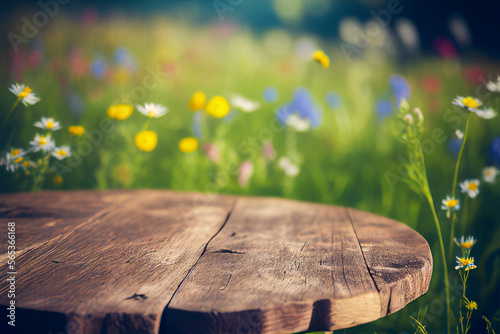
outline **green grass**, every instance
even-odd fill
[[[63,175],[65,181],[60,185],[53,184],[51,175],[47,176],[43,189],[70,189],[153,188],[286,197],[301,200],[354,207],[399,220],[420,232],[428,241],[434,253],[434,273],[429,293],[396,314],[346,332],[389,333],[412,330],[407,317],[428,304],[428,332],[442,332],[445,316],[433,305],[443,292],[441,264],[433,219],[424,199],[415,194],[401,181],[390,187],[385,172],[398,174],[399,156],[406,157],[406,147],[396,140],[391,117],[378,123],[374,105],[378,97],[394,99],[387,79],[393,74],[400,74],[408,80],[412,88],[411,107],[420,106],[425,116],[424,139],[431,138],[433,129],[442,129],[448,140],[437,144],[426,157],[429,181],[436,202],[450,192],[456,157],[449,153],[448,144],[457,126],[463,130],[466,123],[454,124],[444,117],[455,95],[474,95],[477,86],[464,79],[464,68],[480,64],[487,75],[499,72],[498,64],[481,58],[480,63],[456,59],[420,58],[400,64],[387,56],[376,63],[369,58],[345,60],[336,42],[316,41],[331,57],[331,68],[324,69],[312,61],[299,58],[292,50],[281,56],[269,55],[261,39],[242,28],[228,37],[216,36],[213,27],[191,27],[179,22],[157,18],[148,21],[117,19],[99,23],[83,29],[60,14],[40,36],[44,50],[43,66],[23,69],[22,78],[42,100],[32,107],[17,107],[1,137],[3,147],[25,147],[38,131],[31,125],[42,116],[54,117],[65,125],[83,125],[88,133],[98,128],[110,105],[141,87],[149,69],[170,68],[170,72],[142,97],[129,102],[134,105],[152,101],[167,106],[171,111],[165,116],[151,121],[150,129],[158,132],[159,144],[152,153],[141,152],[134,146],[134,135],[143,128],[147,118],[135,111],[128,120],[114,123],[114,130],[92,149],[72,171]],[[498,309],[500,236],[498,208],[500,188],[498,184],[482,185],[480,197],[469,202],[467,219],[457,221],[457,232],[474,234],[479,241],[473,250],[479,268],[469,277],[468,295],[480,304],[472,323],[475,328],[484,328],[480,315],[485,315],[491,320]],[[287,129],[271,128],[277,108],[290,100],[296,87],[306,87],[323,108],[323,123],[315,130],[291,135],[302,172],[294,179],[286,178],[277,165],[277,159],[268,163],[261,155],[263,136],[271,141],[279,157],[287,154]],[[206,117],[201,143],[216,143],[221,151],[221,162],[216,164],[207,159],[201,148],[190,154],[182,153],[177,146],[180,139],[192,135],[193,113],[187,107],[192,93],[200,90],[209,96],[239,94],[261,103],[262,107],[253,113],[236,112],[232,122]],[[500,135],[500,117],[487,121],[475,118],[471,120],[469,140],[465,150],[459,178],[479,178],[488,161],[488,151],[491,140]],[[112,64],[109,78],[101,80],[87,75],[77,76],[69,70],[69,50],[78,47],[87,60],[98,54],[112,62],[114,51],[124,45],[137,60],[137,72],[125,74]],[[12,174],[2,170],[0,176],[1,192],[26,191],[31,190],[31,178],[21,173]],[[11,78],[0,91],[1,119],[5,118],[16,98],[6,89],[14,80],[10,68],[1,78]],[[237,183],[237,167],[248,159],[255,165],[255,172],[246,187]],[[421,82],[428,75],[438,76],[444,85],[440,94],[430,94],[423,89]],[[71,114],[67,101],[69,94],[77,94],[86,102],[82,115]],[[334,110],[324,103],[324,95],[332,90],[342,97],[342,106]],[[63,129],[54,134],[57,144],[72,143],[75,150],[86,137],[74,141]],[[265,102],[262,93],[268,85],[279,90],[279,101],[272,103]],[[448,242],[450,225],[442,212],[441,216],[444,239]],[[305,36],[291,36],[293,42]],[[440,106],[431,111],[430,104]]]

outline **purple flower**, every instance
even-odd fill
[[[459,139],[454,137],[449,141],[448,145],[448,149],[452,156],[456,158],[458,156],[462,145],[463,139]]]
[[[200,112],[196,112],[194,117],[193,124],[193,131],[194,133],[197,138],[201,138],[202,134],[201,127],[201,121],[202,115]]]
[[[267,87],[264,91],[263,96],[264,94],[264,98],[266,101],[271,103],[277,101],[278,97],[278,91],[273,87]]]
[[[401,103],[402,99],[409,100],[411,93],[410,85],[409,84],[405,78],[399,75],[392,75],[389,79],[389,83],[391,86],[396,99],[398,108],[399,108]]]
[[[393,104],[394,103],[389,100],[381,99],[377,99],[375,103],[375,108],[377,115],[377,119],[379,123],[389,116],[393,113],[393,108],[394,108]]]
[[[102,79],[106,74],[108,70],[108,65],[105,59],[101,57],[97,57],[92,63],[91,66],[91,70],[92,74],[95,78]]]
[[[339,94],[338,94],[334,92],[331,92],[326,94],[325,99],[326,103],[333,109],[335,109],[339,108],[342,104],[342,100]]]
[[[291,115],[295,115],[299,117],[303,120],[309,121],[312,128],[316,128],[321,124],[322,120],[322,109],[314,103],[313,99],[311,95],[305,88],[300,88],[295,91],[292,101],[286,104],[279,108],[276,115],[278,120],[281,124],[286,125],[288,119]]]

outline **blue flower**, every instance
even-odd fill
[[[462,145],[463,139],[459,139],[454,137],[455,138],[450,139],[450,140],[448,144],[448,149],[453,157],[457,158],[458,156]]]
[[[267,87],[264,91],[263,96],[264,94],[264,98],[266,101],[271,103],[277,101],[278,97],[278,91],[273,87]]]
[[[119,47],[115,52],[114,57],[115,63],[119,65],[120,65],[124,64],[127,60],[128,58],[128,54],[127,50],[123,47]]]
[[[381,99],[377,99],[375,103],[375,108],[377,115],[377,119],[379,123],[392,114],[394,108],[393,103],[389,100]]]
[[[195,135],[195,137],[200,138],[201,138],[202,134],[201,125],[202,114],[200,112],[196,112],[194,117],[193,124],[193,131]]]
[[[342,100],[339,94],[334,92],[331,92],[326,94],[325,99],[326,103],[333,109],[335,109],[339,108],[342,104]]]
[[[500,164],[500,137],[498,137],[492,141],[490,148],[490,152],[494,160],[497,164]]]
[[[408,100],[410,99],[411,93],[410,85],[409,84],[405,78],[399,75],[392,75],[389,79],[389,83],[391,86],[396,99],[398,108],[400,107],[400,104],[403,99]]]
[[[81,115],[84,111],[85,107],[85,102],[83,98],[81,96],[74,92],[70,92],[67,96],[67,102],[69,111],[74,115],[77,116]]]
[[[317,127],[322,123],[322,109],[314,103],[313,99],[311,95],[305,88],[300,88],[295,91],[292,101],[286,104],[279,108],[276,115],[278,120],[281,124],[286,125],[288,120],[290,116],[294,115],[298,117],[302,120],[308,121],[313,129]]]
[[[130,70],[131,71],[135,71],[136,69],[136,64],[135,60],[132,55],[128,52],[126,48],[122,47],[119,47],[115,52],[114,56],[114,60],[116,64],[122,67],[124,67]]]
[[[97,57],[97,59],[96,59],[92,62],[91,69],[92,74],[95,78],[102,79],[107,72],[108,68],[108,65],[105,59],[101,57]]]

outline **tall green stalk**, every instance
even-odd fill
[[[8,114],[3,124],[2,128],[4,128],[6,126],[7,122],[11,115],[13,111],[17,106],[22,99],[23,98],[18,98],[18,100],[16,101],[11,109]]]
[[[451,315],[450,294],[449,287],[448,270],[445,249],[440,223],[438,218],[433,199],[428,182],[425,165],[424,156],[420,145],[420,153],[423,170],[423,176],[424,194],[429,204],[431,210],[438,234],[443,265],[444,276],[446,297],[447,319],[447,333],[450,334],[451,328]]]

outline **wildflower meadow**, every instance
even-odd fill
[[[433,256],[433,276],[427,293],[401,310],[377,321],[342,331],[346,333],[494,333],[500,331],[500,212],[500,58],[463,52],[454,39],[438,40],[433,50],[411,57],[401,57],[383,41],[391,37],[390,27],[380,27],[381,32],[357,53],[347,37],[335,39],[281,27],[255,32],[229,19],[193,25],[181,17],[152,14],[144,18],[130,14],[104,14],[95,9],[79,14],[60,12],[27,43],[2,50],[0,73],[0,150],[0,189],[1,193],[86,189],[164,189],[190,192],[279,197],[356,208],[401,221],[421,234],[429,243]]]

